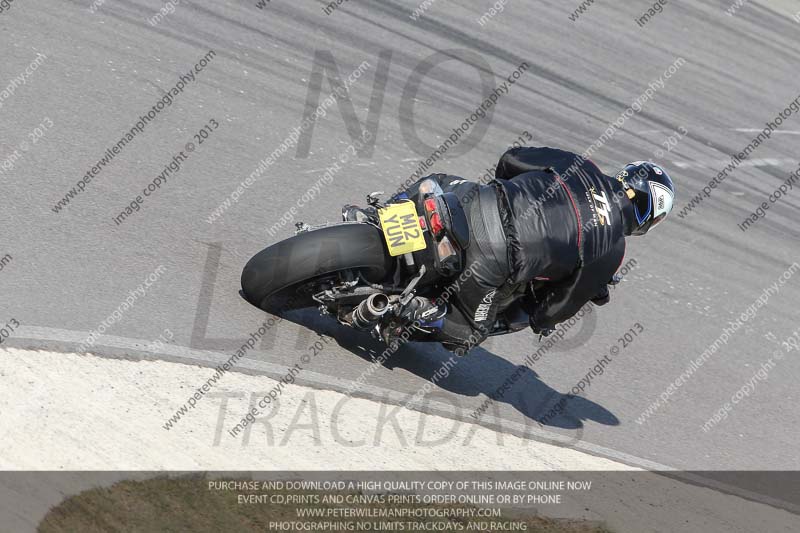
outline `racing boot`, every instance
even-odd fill
[[[421,325],[432,324],[444,318],[447,309],[445,305],[439,306],[430,299],[422,296],[416,296],[408,303],[400,314],[405,320],[412,323],[418,321]]]
[[[438,305],[426,297],[418,296],[412,299],[404,308],[397,317],[392,318],[381,330],[381,336],[385,343],[389,345],[401,338],[405,340],[423,340],[440,330],[444,322],[447,311],[446,305]]]

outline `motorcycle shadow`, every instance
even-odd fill
[[[584,397],[561,393],[545,383],[536,372],[527,367],[515,364],[481,347],[473,348],[466,357],[457,357],[437,343],[408,342],[386,357],[388,347],[368,334],[343,326],[329,317],[321,317],[315,311],[295,312],[286,318],[320,334],[331,337],[343,348],[368,362],[380,360],[382,366],[389,370],[404,370],[436,386],[425,398],[452,405],[465,420],[480,420],[489,417],[503,418],[501,404],[505,404],[517,410],[525,419],[546,426],[571,430],[583,428],[585,420],[615,426],[620,424],[619,419],[606,408]],[[480,402],[470,401],[460,402],[458,397],[476,397],[482,394],[486,397]],[[426,383],[421,383],[409,393],[409,400]],[[378,376],[366,378],[366,384],[376,384]],[[437,388],[453,393],[456,397],[437,393]],[[503,387],[515,375],[516,379],[511,388]]]

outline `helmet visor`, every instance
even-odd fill
[[[666,218],[667,213],[663,213],[654,218],[650,226],[650,229],[654,228],[659,223]]]

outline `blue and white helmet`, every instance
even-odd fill
[[[667,172],[654,163],[646,161],[637,161],[628,164],[616,175],[616,179],[621,182],[633,206],[636,219],[631,234],[636,235],[643,235],[663,220],[673,208],[675,193],[673,182]]]

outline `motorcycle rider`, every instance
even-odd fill
[[[465,263],[471,273],[445,302],[417,296],[407,305],[402,318],[408,323],[422,323],[415,338],[439,342],[459,356],[485,339],[500,312],[525,310],[534,333],[547,335],[560,323],[572,317],[590,300],[601,306],[609,301],[608,286],[622,262],[625,252],[625,236],[645,234],[664,219],[674,204],[674,186],[668,174],[656,164],[644,161],[629,163],[613,177],[607,176],[592,162],[572,152],[551,148],[520,147],[509,150],[501,158],[492,181],[483,186],[452,175],[436,174],[420,179],[403,194],[414,200],[424,179],[435,179],[444,191],[454,191],[469,214],[470,240]],[[384,339],[391,342],[403,329],[395,324],[384,327]]]

